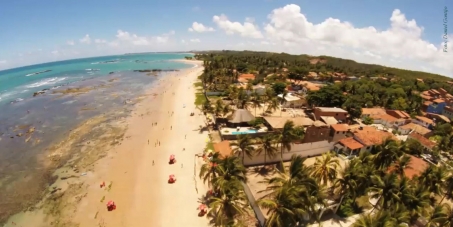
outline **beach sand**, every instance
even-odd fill
[[[109,151],[106,156],[93,164],[92,171],[77,179],[63,182],[68,185],[60,200],[58,218],[46,219],[44,214],[40,211],[29,212],[8,222],[6,226],[29,226],[32,222],[34,227],[61,226],[71,226],[90,227],[94,226],[125,227],[160,227],[179,227],[183,226],[192,227],[198,227],[209,226],[207,217],[198,217],[198,207],[200,198],[206,193],[207,188],[199,179],[195,172],[199,170],[199,166],[194,166],[200,161],[195,158],[195,154],[201,154],[206,145],[208,136],[207,132],[200,133],[199,126],[204,124],[204,117],[194,105],[195,97],[195,89],[194,84],[203,70],[202,62],[196,61],[188,61],[196,67],[164,76],[159,79],[158,85],[149,90],[143,100],[137,104],[130,117],[126,118],[127,128],[123,140]],[[115,211],[107,211],[106,204],[110,200],[114,201],[117,207]],[[176,174],[177,182],[173,184],[166,183],[170,174]],[[176,155],[177,162],[172,165],[168,165],[170,154]],[[106,187],[100,188],[101,182],[105,182]],[[194,112],[195,116],[190,116],[190,112]],[[157,126],[152,124],[157,121]]]

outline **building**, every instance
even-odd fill
[[[429,129],[433,129],[434,125],[435,125],[434,121],[428,118],[420,116],[416,116],[415,119],[411,120],[414,121],[412,122],[418,124]]]
[[[410,159],[408,166],[404,169],[404,174],[408,179],[412,179],[416,176],[420,176],[429,166],[429,164],[427,162],[420,158],[410,155],[407,155],[411,158]],[[391,172],[395,170],[395,166],[394,165],[389,168],[389,172]]]
[[[438,114],[442,114],[443,111],[446,106],[446,102],[442,99],[436,99],[432,101],[432,105],[431,103],[427,108],[427,112],[430,113]]]
[[[375,128],[373,127],[367,126],[365,127],[361,127],[353,132],[354,133],[353,138],[358,141],[365,146],[362,150],[366,150],[371,151],[371,150],[374,146],[382,144],[385,140],[390,139],[397,140],[397,139],[393,134],[386,131],[382,131]]]
[[[352,137],[346,137],[348,138],[341,139],[338,144],[334,146],[334,151],[338,152],[336,153],[341,153],[345,154],[349,156],[354,155],[358,155],[364,146],[364,145],[359,142]]]
[[[411,117],[407,112],[398,110],[386,110],[386,112],[387,114],[392,116],[398,119],[411,119]]]
[[[443,115],[449,118],[449,119],[453,119],[453,108],[448,106],[446,106],[443,111],[442,114]]]
[[[302,90],[301,88],[300,93],[304,94],[308,94],[309,91],[316,91],[320,90],[321,87],[325,85],[323,84],[314,83],[307,81],[305,81],[301,83],[302,87]]]
[[[333,117],[338,121],[342,123],[344,123],[348,122],[348,113],[347,111],[340,108],[332,107],[315,107],[313,112],[315,117],[315,119],[319,120],[322,117]]]
[[[265,120],[264,124],[272,131],[281,130],[284,126],[287,121],[291,121],[293,122],[295,126],[304,126],[305,128],[314,124],[314,121],[309,118],[303,117],[294,117],[296,118],[290,117],[264,117],[263,119]]]
[[[314,124],[307,127],[306,128],[305,134],[303,142],[306,143],[319,142],[317,141],[329,140],[330,136],[330,127],[324,123],[320,121],[315,121],[312,123]]]
[[[242,83],[246,83],[250,80],[255,80],[255,75],[253,74],[241,74],[240,76],[239,74],[238,81]]]
[[[418,124],[413,123],[409,123],[405,125],[403,125],[398,127],[398,131],[403,135],[407,135],[413,132],[416,132],[420,134],[425,137],[429,137],[432,133],[433,132],[429,129]]]
[[[349,125],[347,124],[332,124],[334,125],[330,125],[330,135],[331,141],[336,142],[347,137],[347,134],[349,130]]]
[[[451,122],[450,118],[447,117],[443,115],[431,113],[426,113],[426,117],[430,118],[431,119],[435,120],[436,123],[449,123]]]
[[[372,119],[374,124],[381,124],[385,127],[390,128],[397,127],[404,124],[406,119],[402,118],[399,114],[403,115],[403,117],[407,117],[402,113],[395,111],[389,110],[391,111],[386,111],[385,109],[381,108],[363,108],[362,111],[362,119],[368,117]],[[386,113],[388,112],[392,114],[390,114]],[[392,116],[395,115],[399,117]]]
[[[306,101],[305,100],[291,94],[292,93],[287,93],[284,98],[286,100],[282,103],[282,107],[285,108],[295,108],[304,106],[306,103]],[[284,95],[280,94],[277,96],[281,99],[284,97],[282,96]]]
[[[408,139],[413,139],[419,141],[420,143],[423,147],[425,152],[431,152],[434,148],[436,145],[436,143],[430,140],[415,132],[413,132],[408,135]]]

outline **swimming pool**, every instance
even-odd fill
[[[245,134],[257,133],[257,130],[249,130],[245,131],[241,131],[243,132],[239,131],[235,131],[231,133],[232,135]]]

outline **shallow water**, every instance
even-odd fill
[[[30,94],[22,93],[20,97],[22,101],[13,103],[7,102],[0,102],[0,224],[9,216],[25,208],[32,206],[43,194],[45,188],[56,179],[52,174],[56,168],[60,167],[73,156],[72,152],[80,152],[80,148],[75,147],[91,137],[97,137],[108,131],[112,134],[110,140],[116,136],[112,131],[120,133],[121,129],[95,127],[129,115],[133,105],[144,92],[149,88],[156,85],[155,81],[167,73],[161,73],[157,76],[130,71],[128,67],[132,70],[139,69],[179,69],[192,67],[190,65],[160,60],[155,64],[149,60],[145,63],[141,60],[137,62],[131,60],[132,56],[121,57],[129,60],[125,63],[99,63],[94,65],[117,65],[113,67],[95,67],[102,69],[90,77],[81,79],[79,75],[80,70],[72,70],[71,78],[40,86],[34,86],[56,76],[44,73],[27,77],[43,77],[37,80],[30,80],[19,84],[12,82],[17,87],[10,87],[8,91],[14,91],[27,86],[36,89],[29,92],[34,92],[47,88],[51,89],[44,94],[34,97]],[[104,62],[115,57],[75,60],[83,69],[89,63]],[[95,125],[87,125],[80,133],[79,137],[74,136],[70,131],[93,118]],[[49,154],[59,150],[60,146],[70,146],[65,154],[57,154],[58,158],[50,158]],[[41,67],[19,71],[22,78],[29,73],[42,71],[49,66]],[[6,77],[12,78],[10,74],[0,73],[0,86],[6,87],[1,81],[7,81]],[[139,55],[139,59],[156,59],[156,56],[146,57]],[[63,143],[71,135],[74,142]],[[57,84],[63,81],[72,81],[68,84]],[[115,73],[108,74],[113,68],[117,69]],[[64,66],[56,65],[52,69],[58,69]],[[65,85],[57,88],[51,88],[56,85]],[[125,67],[122,71],[118,65]],[[63,78],[60,74],[56,78]],[[164,55],[163,59],[170,57]]]

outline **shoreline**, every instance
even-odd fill
[[[127,129],[121,142],[106,153],[106,157],[99,159],[92,167],[93,171],[78,180],[66,181],[67,184],[79,186],[72,198],[62,198],[69,201],[69,206],[64,206],[59,218],[54,220],[46,220],[46,215],[39,211],[26,212],[20,216],[12,217],[5,226],[26,226],[30,223],[37,227],[42,226],[47,226],[53,221],[53,226],[92,226],[96,225],[121,226],[147,226],[151,223],[155,226],[181,226],[188,223],[192,223],[196,226],[207,226],[208,220],[197,216],[197,201],[203,190],[198,194],[194,189],[193,173],[194,155],[201,152],[205,145],[206,134],[201,134],[193,130],[203,123],[203,118],[197,114],[193,118],[189,116],[190,112],[199,112],[194,105],[194,88],[193,84],[203,70],[201,61],[180,60],[189,64],[198,64],[197,68],[189,68],[160,77],[154,86],[146,91],[143,99],[134,106],[131,116],[126,119]],[[117,210],[107,213],[105,203],[111,199],[118,205]],[[170,185],[166,182],[169,174],[175,174],[178,180],[176,184]],[[174,165],[167,165],[169,154],[175,154],[178,162]],[[181,211],[179,220],[173,220],[170,216],[175,214],[176,207]],[[99,184],[103,181],[107,184],[108,189],[100,189]],[[161,146],[154,146],[155,140],[161,140]],[[174,111],[174,116],[169,116],[168,111]],[[157,126],[151,126],[155,121],[159,122]],[[189,202],[187,193],[193,197]],[[180,201],[173,204],[168,201]],[[16,225],[10,225],[13,220]],[[174,90],[174,96],[170,89]],[[154,160],[155,166],[151,165]],[[181,145],[185,148],[183,152]]]

